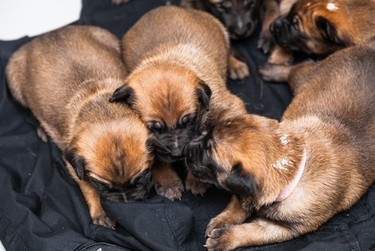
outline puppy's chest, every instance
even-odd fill
[[[298,220],[298,216],[302,212],[309,209],[307,207],[310,196],[307,190],[304,187],[300,186],[295,188],[293,192],[284,200],[280,202],[275,202],[270,205],[264,206],[256,213],[260,216],[271,219],[276,220],[288,221],[289,218],[292,223]]]

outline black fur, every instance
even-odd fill
[[[224,0],[218,4],[214,4],[207,0],[201,0],[204,4],[206,9],[219,19],[227,28],[232,39],[238,39],[245,38],[251,35],[254,31],[259,21],[260,12],[260,8],[261,0]]]
[[[77,175],[81,180],[84,179],[85,175],[85,162],[84,158],[76,154],[76,149],[74,148],[69,148],[64,151],[64,156],[65,158],[74,169],[75,170]]]
[[[130,108],[133,104],[135,100],[135,96],[133,88],[129,86],[125,85],[123,85],[115,90],[112,96],[110,97],[109,102],[123,102],[130,106]]]
[[[151,188],[153,184],[151,178],[151,173],[148,169],[136,177],[132,182],[128,182],[124,184],[120,185],[107,184],[95,179],[95,178],[88,176],[87,179],[100,193],[101,197],[108,200],[118,202],[133,201],[144,200],[148,195]]]
[[[244,197],[249,197],[253,196],[259,192],[259,186],[256,180],[254,175],[245,171],[241,163],[238,163],[232,167],[232,170],[230,175],[226,181],[225,180],[225,185],[229,191],[233,192],[235,194],[241,198]]]

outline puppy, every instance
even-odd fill
[[[121,84],[126,75],[121,58],[119,41],[114,35],[100,28],[88,26],[68,26],[36,38],[19,49],[11,58],[7,68],[7,74],[10,90],[16,100],[32,111],[35,116],[40,122],[42,127],[63,152],[69,172],[78,184],[84,196],[94,223],[108,227],[115,227],[115,222],[107,216],[101,205],[101,197],[114,201],[124,201],[141,200],[146,197],[151,186],[151,178],[150,167],[152,163],[152,157],[149,147],[149,131],[138,116],[125,105],[121,104],[112,104],[107,101],[115,88]]]
[[[124,84],[116,90],[111,98],[110,102],[125,102],[138,113],[156,138],[156,150],[157,160],[153,172],[157,193],[172,199],[179,199],[184,188],[181,180],[173,169],[171,164],[183,158],[182,152],[186,144],[198,135],[205,120],[214,117],[216,113],[224,107],[235,107],[235,113],[246,113],[245,105],[241,100],[229,92],[226,86],[226,74],[229,43],[226,31],[222,24],[212,16],[204,12],[171,6],[164,6],[152,10],[144,15],[125,35],[122,41],[123,57],[126,66],[131,72]],[[206,188],[196,184],[194,178],[188,174],[186,187],[195,194],[203,193]]]
[[[253,33],[258,23],[258,16],[260,1],[258,0],[181,0],[181,5],[182,7],[200,10],[210,13],[221,21],[228,31],[231,39],[235,40],[248,37]],[[245,63],[235,57],[236,52],[232,47],[229,59],[229,75],[231,79],[244,79],[250,75],[249,68]]]
[[[269,63],[291,63],[293,58],[292,53],[303,53],[310,56],[324,57],[336,51],[346,47],[358,44],[363,43],[375,35],[375,21],[373,17],[375,14],[375,3],[371,0],[352,0],[354,1],[338,0],[331,1],[323,0],[293,0],[296,2],[291,6],[289,11],[279,17],[271,24],[270,29],[276,43],[289,53],[277,53],[271,56]]]
[[[234,193],[231,201],[224,211],[210,221],[206,233],[208,237],[206,244],[207,250],[231,250],[238,247],[270,244],[286,241],[315,230],[337,213],[348,209],[357,202],[375,180],[375,97],[375,74],[373,70],[375,66],[375,39],[370,46],[355,46],[336,52],[325,60],[318,63],[306,63],[294,68],[290,80],[291,87],[296,96],[284,114],[281,122],[256,115],[247,115],[219,120],[209,131],[190,143],[185,150],[187,164],[193,175]],[[249,216],[254,216],[250,222],[244,223]]]

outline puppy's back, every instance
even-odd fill
[[[123,48],[123,54],[124,60],[129,71],[132,71],[139,63],[139,62],[157,49],[168,48],[181,44],[188,44],[201,50],[207,55],[213,57],[216,62],[221,62],[228,56],[227,52],[229,45],[227,32],[220,22],[215,18],[205,12],[193,10],[189,10],[178,7],[170,6],[163,6],[155,9],[145,14],[128,32],[124,37],[122,44]],[[222,68],[226,70],[226,64]]]
[[[54,101],[59,102],[59,99],[64,98],[66,91],[76,88],[78,84],[89,78],[95,78],[116,77],[121,78],[125,76],[124,68],[119,55],[120,51],[120,47],[118,39],[110,33],[100,28],[89,26],[70,26],[42,35],[36,38],[16,51],[11,58],[7,67],[7,74],[9,86],[14,97],[22,104],[27,107],[32,106],[34,100],[43,100],[46,95],[54,93],[54,95],[60,94],[63,97],[55,97]]]

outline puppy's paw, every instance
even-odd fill
[[[171,200],[180,200],[182,196],[182,192],[184,191],[184,186],[181,180],[179,179],[175,179],[171,180],[165,180],[161,183],[156,183],[155,186],[156,193],[162,196],[166,197]]]
[[[212,233],[214,229],[216,229],[227,228],[233,224],[229,223],[225,216],[222,214],[221,214],[210,220],[209,224],[207,226],[205,234],[206,236],[210,236]]]
[[[228,68],[229,72],[229,77],[234,80],[240,79],[241,80],[242,80],[249,76],[250,74],[249,68],[248,68],[247,64],[237,59],[233,56],[230,56],[229,60],[229,64]]]
[[[262,79],[266,81],[275,82],[287,82],[288,80],[291,69],[291,66],[287,65],[283,65],[269,64],[268,63],[259,67],[258,72]]]
[[[108,228],[115,229],[116,223],[105,214],[103,214],[92,218],[94,224],[103,226]]]
[[[191,191],[194,195],[203,195],[211,185],[207,183],[202,182],[196,178],[189,172],[186,178],[185,182],[185,186],[187,191]]]
[[[235,249],[237,246],[235,242],[235,237],[232,232],[230,227],[225,227],[227,228],[223,228],[215,229],[211,232],[206,241],[205,247],[210,251],[227,251]]]
[[[48,138],[47,134],[42,126],[39,126],[37,130],[37,134],[40,139],[44,142],[46,143],[48,142]]]
[[[131,0],[112,0],[112,5],[121,5],[130,1]]]
[[[269,54],[271,51],[274,45],[273,41],[272,36],[271,34],[261,34],[260,38],[259,39],[257,44],[257,48],[263,53],[265,54]]]

